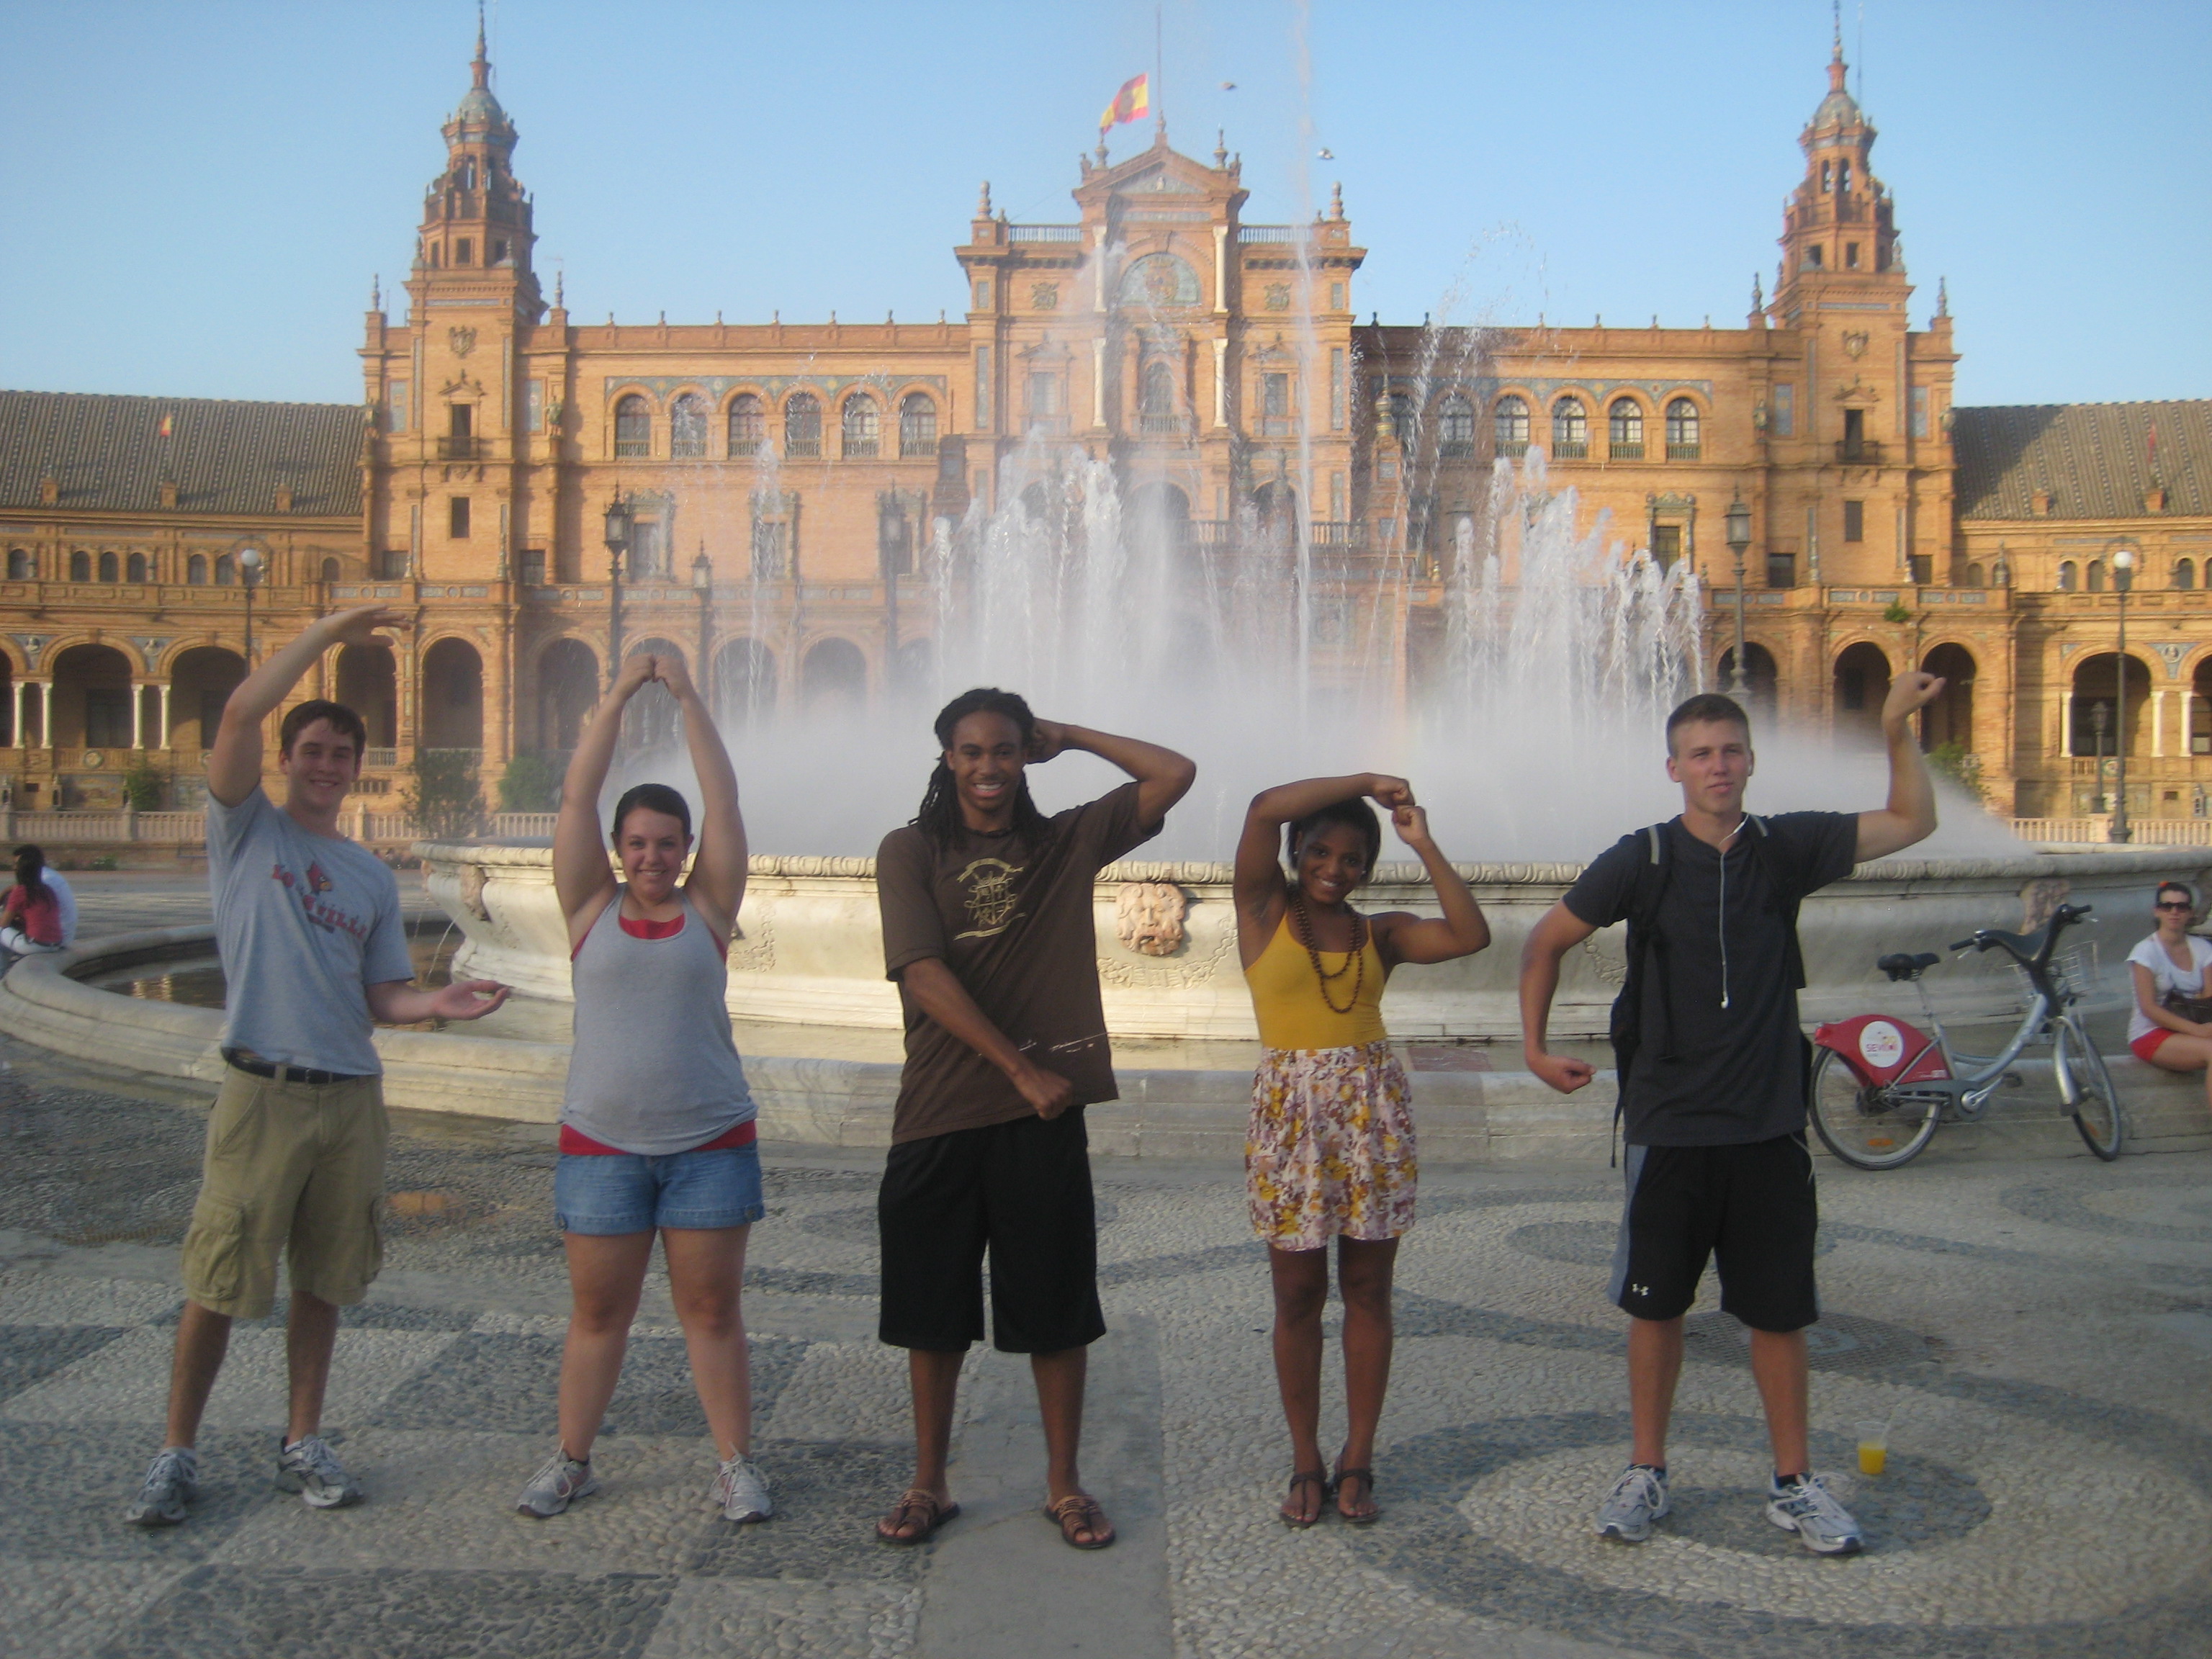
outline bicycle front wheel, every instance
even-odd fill
[[[1940,1102],[1899,1100],[1887,1089],[1863,1087],[1847,1064],[1833,1050],[1818,1049],[1810,1082],[1809,1114],[1820,1140],[1842,1161],[1865,1170],[1896,1169],[1916,1156],[1933,1136],[1940,1117]]]
[[[2061,1037],[2066,1083],[2072,1097],[2068,1109],[2082,1139],[2098,1159],[2111,1162],[2119,1156],[2124,1132],[2123,1115],[2118,1097],[2106,1066],[2077,1015],[2070,1013],[2063,1019]]]

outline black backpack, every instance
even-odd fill
[[[1638,864],[1627,918],[1626,978],[1612,1007],[1608,1036],[1615,1054],[1618,1091],[1613,1126],[1617,1132],[1624,1115],[1626,1089],[1634,1059],[1647,1036],[1643,1029],[1644,984],[1656,975],[1660,1028],[1655,1038],[1664,1058],[1672,1036],[1667,1015],[1666,941],[1658,924],[1659,910],[1671,884],[1674,865],[1668,848],[1670,820],[1639,831],[1648,855]],[[1785,929],[1785,970],[1792,992],[1803,988],[1807,981],[1796,929],[1802,896],[1796,884],[1778,879],[1781,873],[1769,860],[1767,825],[1758,815],[1744,815],[1753,833],[1745,843],[1767,878],[1769,890],[1781,896],[1775,908]],[[1805,1063],[1809,1079],[1810,1044],[1805,1044]]]

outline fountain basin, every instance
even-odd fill
[[[2051,854],[2025,849],[2003,858],[1876,860],[1806,901],[1800,919],[1808,983],[1800,1006],[1808,1022],[1877,1009],[1915,1014],[1917,995],[1887,982],[1872,966],[1887,951],[1939,950],[1978,928],[2031,929],[2061,899],[2092,903],[2103,923],[2070,934],[2094,996],[2124,995],[2119,963],[2150,925],[2150,885],[2165,877],[2201,878],[2190,848],[2133,848]],[[756,856],[730,954],[728,1007],[743,1021],[894,1030],[901,1021],[896,990],[884,979],[872,860],[860,857]],[[1098,959],[1108,1029],[1119,1038],[1256,1041],[1256,1029],[1237,955],[1229,865],[1127,861],[1102,871],[1095,891]],[[468,938],[455,960],[456,975],[499,979],[526,996],[565,1000],[570,996],[567,940],[552,883],[550,848],[537,845],[418,843],[428,890]],[[1518,1039],[1517,971],[1528,933],[1580,873],[1577,864],[1459,865],[1490,921],[1494,942],[1474,958],[1395,974],[1383,1001],[1386,1024],[1399,1039]],[[1625,970],[1622,931],[1613,927],[1595,936],[1565,962],[1551,1029],[1560,1038],[1601,1036]],[[1946,1018],[1995,1018],[2019,1007],[2019,979],[1999,953],[1949,961],[1926,981]],[[1173,888],[1185,906],[1179,935],[1166,955],[1146,954],[1121,937],[1124,889],[1136,883]],[[1437,914],[1433,891],[1418,865],[1384,863],[1363,896],[1362,908]]]

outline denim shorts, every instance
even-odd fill
[[[763,1177],[757,1145],[743,1146],[653,1157],[629,1154],[561,1154],[556,1172],[555,1195],[557,1223],[563,1231],[592,1236],[620,1236],[667,1228],[707,1230],[748,1225],[764,1215]]]

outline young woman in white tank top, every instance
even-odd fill
[[[764,1480],[750,1459],[750,1389],[740,1295],[748,1228],[763,1212],[750,1099],[725,1006],[726,946],[747,878],[747,848],[731,759],[679,658],[633,656],[580,739],[568,771],[553,848],[556,889],[568,932],[576,998],[574,1048],[562,1117],[555,1198],[571,1277],[573,1304],[559,1385],[560,1446],[519,1498],[520,1511],[544,1519],[598,1490],[591,1449],[616,1388],[656,1235],[660,1238],[696,1385],[721,1465],[709,1496],[732,1522],[766,1519],[771,1506]],[[687,803],[666,785],[641,784],[621,798],[611,833],[622,880],[611,872],[598,805],[629,699],[656,680],[678,701],[702,806],[690,880],[680,880],[694,844]]]

